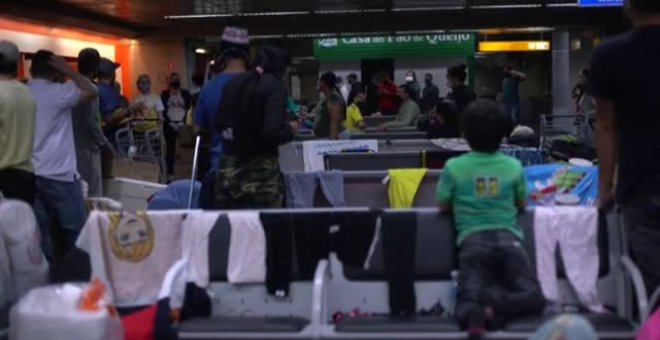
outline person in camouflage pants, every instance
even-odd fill
[[[259,156],[242,159],[232,156],[226,155],[222,157],[215,189],[217,209],[257,209],[282,208],[284,201],[284,189],[283,178],[280,171],[277,157],[269,156]]]

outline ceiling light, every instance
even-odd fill
[[[204,48],[196,48],[195,51],[195,53],[200,54],[206,54],[209,52]]]

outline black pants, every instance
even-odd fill
[[[166,162],[166,176],[173,176],[174,172],[174,167],[176,155],[176,141],[177,133],[168,123],[164,123],[163,130],[166,147],[166,156],[165,154]]]
[[[544,307],[545,301],[538,282],[531,268],[528,256],[520,241],[511,232],[500,230],[497,231],[484,231],[471,235],[462,243],[459,258],[459,268],[458,291],[456,313],[459,322],[464,327],[472,326],[470,318],[476,314],[482,316],[485,305],[493,307],[499,325],[512,317],[540,314]]]
[[[36,179],[34,173],[16,169],[4,169],[0,171],[0,191],[5,198],[21,200],[27,203],[31,206],[34,206],[36,195]]]
[[[656,197],[648,196],[630,199],[623,206],[623,214],[631,257],[640,269],[645,282],[648,293],[651,294],[660,287],[660,250],[660,194]]]

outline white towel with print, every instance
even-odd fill
[[[158,299],[159,293],[166,275],[172,266],[182,258],[183,221],[187,214],[183,211],[120,213],[92,211],[75,245],[89,254],[92,268],[92,275],[104,281],[108,286],[115,305],[122,307],[154,304]]]
[[[266,242],[265,235],[258,211],[234,211],[227,214],[230,223],[231,229],[227,274],[229,283],[261,283],[265,282],[266,270]]]
[[[604,312],[605,310],[598,298],[597,284],[599,269],[598,230],[598,212],[596,208],[588,207],[559,206],[555,207],[535,207],[534,224],[536,261],[537,273],[544,295],[549,301],[560,302],[556,272],[555,250],[558,244],[560,250],[567,278],[574,289],[581,304],[593,312]]]
[[[9,302],[17,300],[27,293],[31,289],[48,284],[48,264],[40,247],[40,235],[33,210],[28,204],[17,200],[2,200],[0,204],[0,308]]]
[[[209,211],[194,211],[189,213],[184,223],[183,253],[187,260],[187,282],[194,282],[199,288],[207,288],[210,282],[209,275],[209,236],[217,221],[222,213]]]

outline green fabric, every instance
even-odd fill
[[[510,231],[522,239],[523,233],[517,222],[518,209],[515,203],[527,199],[527,185],[520,161],[499,152],[493,153],[485,153],[471,152],[467,154],[449,161],[443,170],[441,179],[437,187],[437,198],[440,203],[452,205],[458,233],[457,243],[460,245],[463,240],[474,233],[487,230],[506,230]]]
[[[329,111],[327,103],[331,103],[340,104],[342,107],[341,111],[344,116],[345,114],[345,105],[343,100],[341,94],[335,91],[330,95],[320,104],[319,111],[317,114],[317,117],[314,128],[314,133],[316,137],[323,138],[330,138],[331,120]],[[343,122],[338,122],[338,133],[344,130]]]

